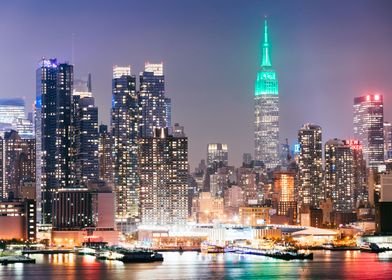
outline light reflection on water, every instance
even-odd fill
[[[379,254],[365,253],[354,251],[333,252],[329,251],[314,251],[314,260],[300,260],[288,261],[272,259],[267,257],[235,254],[206,254],[191,252],[178,253],[174,252],[164,253],[164,262],[156,263],[124,264],[118,261],[100,261],[91,256],[78,256],[74,254],[42,255],[32,255],[36,260],[37,264],[19,264],[0,266],[0,279],[37,279],[41,280],[48,279],[62,280],[97,279],[335,279],[339,278],[372,279],[392,279],[392,251]]]

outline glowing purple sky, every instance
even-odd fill
[[[259,61],[259,46],[262,39],[263,16],[268,14],[272,49],[272,62],[277,70],[280,84],[281,112],[281,139],[287,137],[293,142],[299,127],[305,122],[313,122],[323,126],[324,142],[331,137],[349,137],[352,133],[352,98],[373,89],[384,94],[386,120],[392,120],[391,96],[392,84],[392,1],[381,1],[336,1],[230,1],[226,0],[202,1],[34,1],[0,1],[0,97],[25,97],[27,104],[31,104],[35,95],[35,69],[38,61],[42,56],[57,57],[60,61],[71,60],[71,40],[73,32],[75,40],[74,62],[77,76],[84,76],[90,71],[93,76],[93,89],[102,122],[108,123],[111,95],[111,77],[112,65],[131,65],[134,73],[141,71],[145,61],[165,63],[166,89],[173,102],[173,122],[179,122],[183,125],[189,138],[190,152],[190,163],[194,166],[205,155],[207,142],[223,142],[229,145],[231,164],[240,164],[243,152],[253,152],[253,98],[254,82]]]

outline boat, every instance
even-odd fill
[[[32,258],[26,257],[28,256],[18,255],[13,255],[15,256],[0,257],[0,264],[4,265],[18,263],[36,263],[36,260]]]
[[[79,248],[75,248],[75,253],[76,251],[77,255],[90,255],[94,256],[96,252],[96,250],[92,248],[86,247],[77,247]]]
[[[224,253],[225,251],[225,247],[203,242],[202,244],[201,242],[200,248],[202,253]]]
[[[121,261],[125,263],[130,263],[151,262],[162,261],[164,260],[163,255],[155,251],[149,250],[131,250],[123,248],[119,249],[117,249],[115,253],[119,255],[116,259]]]
[[[361,252],[365,252],[378,253],[384,252],[387,250],[383,248],[381,248],[375,243],[371,243],[365,242],[367,243],[363,243],[360,247]]]

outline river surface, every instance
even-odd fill
[[[314,251],[314,260],[305,260],[284,261],[261,256],[240,255],[231,253],[225,254],[207,254],[192,252],[186,252],[182,253],[172,252],[163,253],[164,261],[160,263],[126,264],[116,261],[100,261],[91,256],[78,256],[74,254],[40,255],[32,255],[36,260],[37,264],[15,264],[4,266],[0,265],[0,280],[17,279],[41,280],[52,279],[58,280],[105,279],[231,279],[374,279],[392,279],[392,251],[378,254],[355,251],[334,252],[326,251]]]

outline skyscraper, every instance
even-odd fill
[[[355,188],[354,183],[354,169],[353,152],[349,143],[335,138],[327,141],[325,145],[325,198],[332,198],[333,203],[333,207],[336,211],[345,212],[352,212],[355,208],[355,203],[354,192]]]
[[[363,153],[362,146],[358,140],[343,140],[345,144],[349,145],[351,149],[353,157],[353,176],[354,192],[354,196],[355,206],[357,207],[362,204],[363,205],[368,203],[368,196],[367,175],[366,162],[363,157]]]
[[[12,198],[21,198],[21,189],[24,183],[31,183],[35,184],[36,169],[35,168],[36,161],[35,146],[35,139],[22,139],[16,131],[12,130],[9,132],[5,132],[4,139],[0,138],[0,147],[1,145],[0,154],[0,172],[2,175],[0,187],[0,199]]]
[[[47,136],[56,138],[56,182],[58,188],[62,188],[74,186],[75,182],[75,163],[73,147],[74,141],[73,133],[74,133],[72,110],[73,76],[73,66],[66,63],[58,64],[57,82],[56,116],[56,134]]]
[[[168,128],[161,128],[155,130],[154,136],[144,137],[140,139],[139,161],[140,183],[140,207],[141,221],[143,224],[156,225],[184,225],[188,216],[188,143],[186,135],[174,137],[168,134]]]
[[[321,200],[324,199],[323,184],[322,154],[322,131],[320,126],[308,123],[303,125],[303,127],[298,131],[299,155],[298,163],[299,167],[299,184],[298,188],[299,196],[299,205],[302,207],[310,206],[311,207],[318,207]]]
[[[218,167],[228,166],[228,148],[227,144],[217,143],[212,143],[207,145],[207,167],[212,168],[216,171]]]
[[[37,169],[39,168],[42,174],[37,174],[38,182],[41,178],[41,184],[37,187],[38,197],[41,193],[42,217],[42,223],[52,223],[53,203],[54,194],[61,188],[75,187],[75,131],[72,104],[73,80],[73,66],[67,63],[58,64],[56,59],[44,59],[40,61],[37,71],[37,92],[35,105],[36,121],[36,145]]]
[[[259,72],[257,73],[257,77],[255,85],[254,103],[255,107],[255,161],[263,161],[267,168],[275,168],[279,163],[279,94],[278,82],[275,71],[272,67],[271,60],[271,54],[269,42],[267,19],[264,20],[264,41],[262,51],[262,60]]]
[[[379,94],[372,95],[367,95],[354,98],[354,116],[353,120],[354,128],[354,137],[360,141],[362,145],[364,157],[368,167],[375,168],[384,163],[384,134],[383,125],[384,121],[383,116],[383,96]]]
[[[73,96],[73,116],[75,147],[76,185],[85,185],[89,182],[93,182],[98,180],[99,176],[98,144],[99,140],[98,127],[98,109],[94,103],[94,98],[91,92],[84,92],[74,91]]]
[[[127,231],[127,227],[138,214],[138,187],[139,183],[137,171],[138,167],[138,161],[137,157],[138,147],[138,120],[139,114],[138,101],[136,91],[136,76],[131,74],[131,66],[123,67],[115,66],[113,69],[112,94],[111,131],[113,142],[114,189],[116,194],[116,222],[120,230]]]
[[[140,75],[139,103],[141,116],[140,121],[140,135],[143,137],[148,137],[153,136],[155,128],[168,127],[167,121],[171,121],[168,117],[171,117],[171,104],[170,99],[165,100],[165,86],[163,70],[163,64],[157,64],[145,63],[145,69]],[[170,108],[170,113],[165,111]]]

